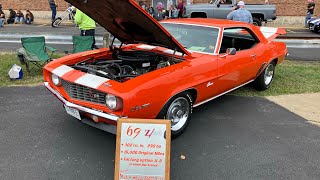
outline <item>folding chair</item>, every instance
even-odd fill
[[[25,62],[28,73],[30,73],[30,72],[32,68],[30,70],[30,64],[33,64],[38,67],[41,68],[47,63],[52,60],[51,56],[57,49],[45,45],[45,38],[43,37],[24,37],[26,38],[21,38],[21,40],[23,48],[18,49],[17,52],[17,56],[21,63],[24,64]],[[52,52],[49,56],[48,51]]]
[[[73,49],[72,53],[76,53],[86,51],[94,49],[92,47],[94,40],[93,36],[72,36],[73,45]]]

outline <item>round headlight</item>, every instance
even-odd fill
[[[113,95],[109,94],[107,94],[106,97],[106,103],[107,107],[111,110],[118,110],[122,108],[122,103],[120,99],[120,98],[117,97]]]
[[[52,81],[55,86],[61,86],[61,81],[60,77],[54,74],[52,74],[51,79],[52,77]]]

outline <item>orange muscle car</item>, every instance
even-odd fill
[[[172,136],[181,134],[189,122],[193,108],[244,85],[252,82],[258,90],[264,90],[269,87],[273,79],[276,65],[283,61],[287,53],[287,49],[284,43],[271,41],[277,36],[286,32],[282,29],[262,27],[258,27],[245,23],[226,20],[206,19],[174,19],[158,22],[132,0],[102,0],[96,1],[66,0],[94,19],[122,43],[116,46],[113,42],[110,47],[69,55],[53,61],[44,67],[44,75],[45,85],[64,105],[67,113],[86,123],[101,129],[114,132],[118,118],[171,119]]]

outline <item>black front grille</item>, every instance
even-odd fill
[[[67,81],[63,80],[62,82],[62,86],[64,89],[72,99],[82,100],[85,101],[101,104],[105,104],[105,93],[101,92],[91,88],[76,84],[71,83]]]

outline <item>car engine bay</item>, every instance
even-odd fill
[[[99,59],[92,61],[94,58],[90,58],[75,64],[72,67],[83,72],[118,81],[119,82],[124,82],[131,79],[155,70],[170,66],[178,63],[182,61],[182,55],[180,59],[167,55],[167,56],[153,52],[137,50],[123,51],[119,49],[113,51],[112,59]]]

